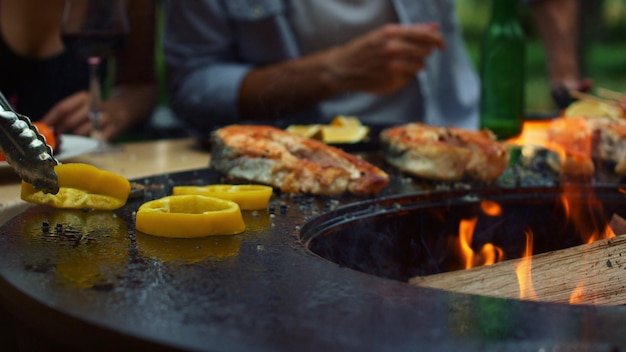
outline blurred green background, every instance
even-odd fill
[[[592,79],[595,87],[600,87],[626,93],[626,0],[579,0],[581,8],[580,26],[581,60],[583,75]],[[527,74],[526,93],[526,107],[529,114],[537,113],[541,114],[554,112],[556,108],[550,95],[545,62],[545,53],[542,42],[534,29],[534,24],[526,8],[522,8],[521,15],[521,21],[527,36],[527,43],[526,70]],[[456,0],[457,15],[461,24],[469,53],[477,68],[479,59],[480,45],[483,31],[489,21],[491,1],[479,0]]]

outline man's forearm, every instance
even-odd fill
[[[312,106],[321,101],[333,96],[340,91],[326,61],[325,52],[293,60],[258,68],[251,71],[244,78],[241,87],[239,97],[239,104],[241,115],[247,118],[278,118],[284,114]]]
[[[578,59],[578,7],[577,0],[540,0],[532,3],[531,10],[538,30],[544,42],[546,50],[548,70],[551,83],[555,85],[563,84],[572,88],[576,86],[580,80],[580,69]]]
[[[408,25],[389,24],[373,30],[342,45],[333,47],[308,56],[251,71],[244,78],[239,94],[239,105],[242,115],[246,117],[278,117],[285,113],[311,106],[321,101],[345,92],[366,92],[374,94],[388,94],[404,87],[415,79],[415,74],[424,68],[426,59],[433,51],[444,47],[445,41],[436,23]]]

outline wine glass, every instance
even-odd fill
[[[104,140],[101,127],[102,99],[100,75],[100,64],[106,59],[112,56],[116,51],[124,46],[129,29],[125,0],[66,0],[63,16],[62,31],[63,42],[66,48],[73,50],[81,59],[87,60],[89,67],[89,116],[92,126],[91,137],[99,142],[98,151],[109,151],[113,148]]]

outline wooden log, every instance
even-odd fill
[[[498,297],[560,303],[604,305],[626,305],[626,234],[608,239],[599,240],[593,243],[494,264],[487,266],[409,279],[409,283],[417,286],[437,288],[456,292]],[[516,268],[520,273],[521,280],[517,278]],[[527,284],[519,285],[524,279]]]

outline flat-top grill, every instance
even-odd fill
[[[580,306],[544,303],[464,294],[409,285],[404,281],[414,275],[426,275],[443,267],[442,255],[423,243],[436,243],[437,230],[448,223],[437,218],[437,211],[454,220],[471,211],[479,199],[498,199],[526,217],[549,208],[558,189],[551,177],[540,177],[528,187],[453,187],[432,184],[422,185],[395,175],[389,189],[377,199],[341,199],[275,194],[267,211],[245,212],[248,228],[243,235],[195,240],[158,239],[134,232],[133,215],[141,202],[169,194],[173,185],[223,182],[221,176],[208,169],[135,180],[147,187],[144,195],[133,199],[114,216],[110,213],[61,212],[47,207],[32,207],[0,228],[0,299],[22,324],[47,341],[56,341],[65,347],[111,349],[253,350],[258,351],[295,350],[503,350],[576,349],[613,350],[626,344],[621,327],[626,321],[625,307]],[[615,187],[595,187],[596,191],[614,213],[623,213],[622,196]],[[545,238],[545,250],[551,250],[555,241]],[[529,199],[538,200],[536,204],[522,205]]]

